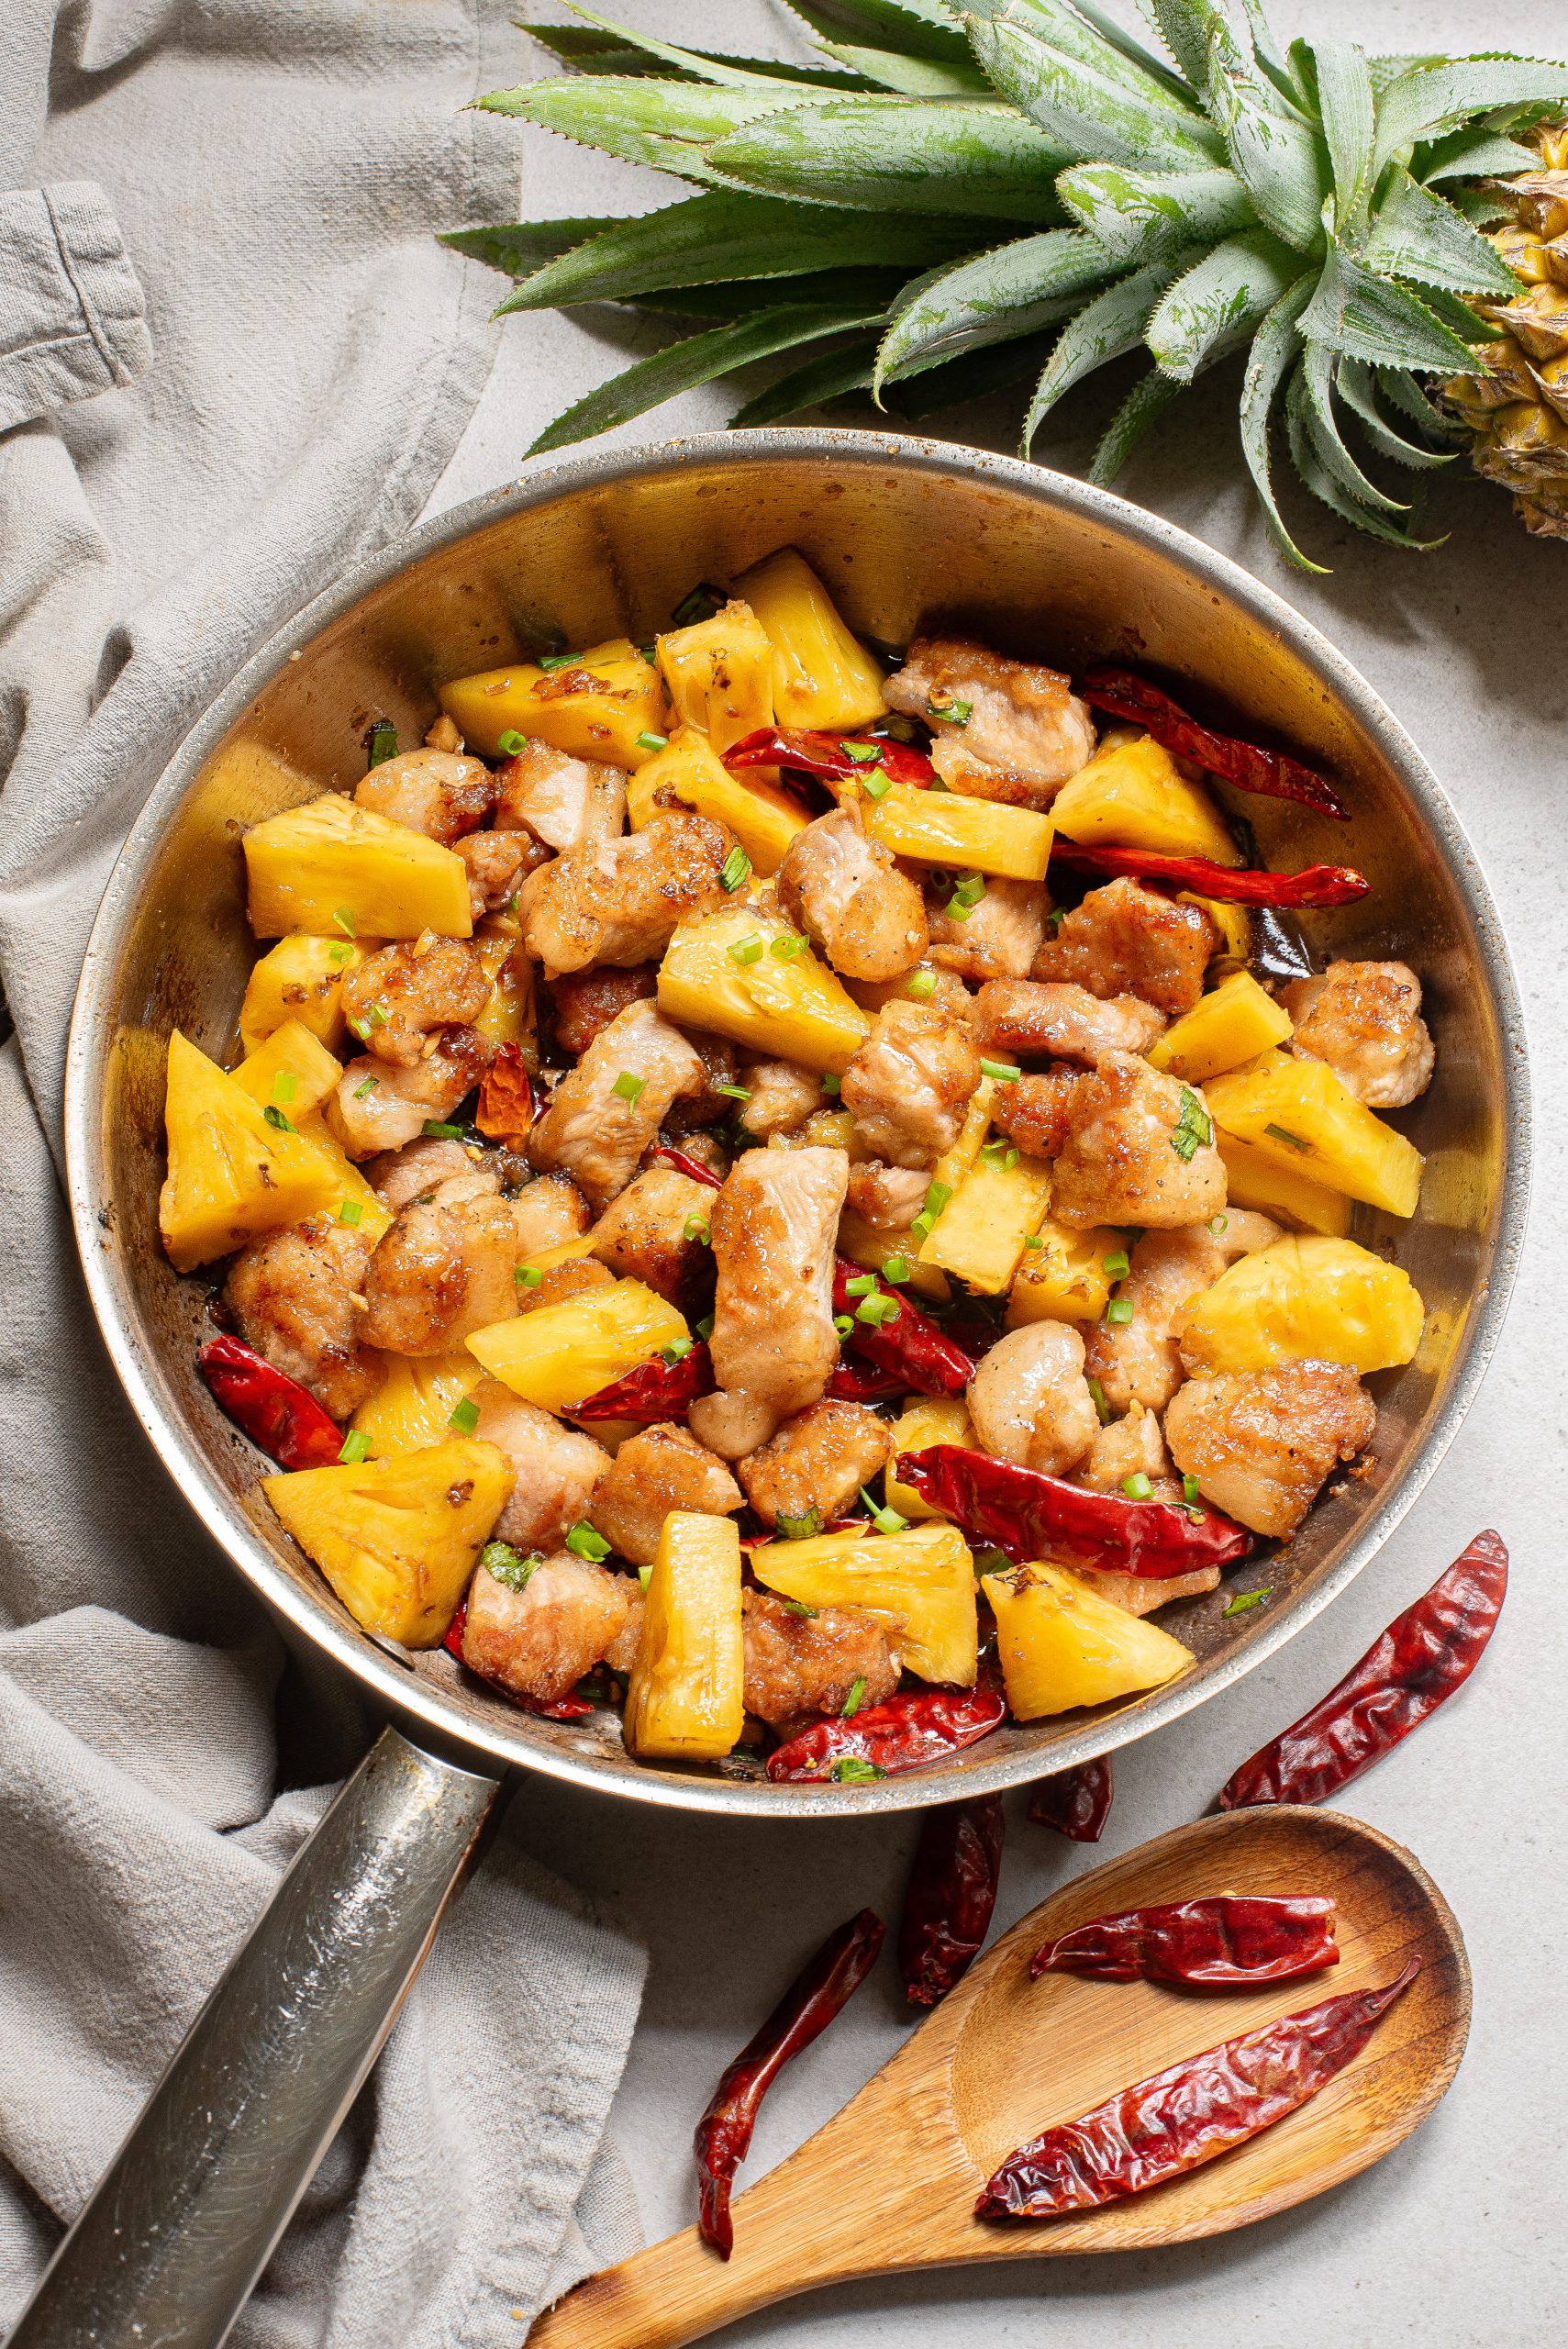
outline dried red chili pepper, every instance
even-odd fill
[[[708,1346],[700,1341],[673,1364],[658,1357],[639,1365],[571,1408],[570,1418],[587,1422],[627,1420],[650,1424],[684,1416],[692,1400],[714,1391],[716,1385]]]
[[[1288,1729],[1252,1755],[1230,1778],[1218,1798],[1222,1810],[1278,1802],[1312,1802],[1337,1792],[1403,1740],[1464,1682],[1473,1669],[1496,1625],[1507,1588],[1508,1553],[1499,1534],[1489,1530],[1479,1534],[1423,1597],[1393,1621],[1345,1677]]]
[[[725,767],[784,766],[832,781],[862,773],[878,773],[891,779],[922,787],[932,782],[935,771],[927,754],[891,740],[840,735],[818,729],[762,729],[734,744],[722,754]]]
[[[699,2232],[728,2261],[734,2247],[730,2197],[734,2176],[748,2151],[762,2100],[784,2064],[809,2045],[840,2010],[874,1965],[886,1932],[883,1920],[868,1908],[833,1932],[792,1984],[763,2024],[725,2072],[694,2134],[700,2192]]]
[[[858,1354],[902,1380],[902,1388],[936,1396],[962,1396],[974,1372],[971,1358],[906,1296],[877,1275],[840,1255],[835,1262],[833,1302],[835,1315],[849,1315],[854,1325],[844,1343]],[[861,1319],[861,1308],[874,1297],[890,1301],[896,1310],[876,1324]]]
[[[1366,895],[1371,885],[1359,870],[1315,864],[1290,875],[1246,868],[1227,868],[1204,858],[1169,855],[1145,850],[1081,845],[1058,837],[1051,842],[1051,864],[1114,877],[1131,876],[1162,887],[1190,891],[1218,901],[1268,907],[1332,907],[1354,902]]]
[[[765,1765],[769,1779],[793,1782],[842,1777],[846,1782],[915,1769],[969,1745],[992,1732],[1006,1717],[1006,1701],[997,1688],[983,1686],[971,1690],[929,1689],[895,1696],[848,1719],[838,1717],[816,1722],[777,1748]]]
[[[1253,1542],[1245,1529],[1216,1511],[1086,1490],[1010,1462],[959,1446],[939,1445],[898,1456],[895,1477],[984,1542],[1000,1547],[1016,1564],[1067,1551],[1086,1567],[1165,1579],[1208,1565],[1225,1565],[1249,1553]]]
[[[1357,2055],[1382,2017],[1420,1972],[1420,1960],[1414,1957],[1395,1980],[1378,1990],[1341,1995],[1227,2042],[1137,2083],[1071,2121],[1054,2127],[1012,2154],[994,2174],[975,2204],[976,2216],[1028,2219],[1094,2208],[1191,2171],[1285,2117],[1314,2096]]]
[[[1098,1842],[1114,1801],[1114,1775],[1111,1758],[1106,1756],[1053,1774],[1035,1785],[1029,1810],[1029,1820],[1048,1826],[1075,1842]]]
[[[827,1390],[828,1397],[832,1399],[869,1404],[902,1396],[908,1390],[904,1375],[881,1369],[868,1362],[858,1360],[841,1360],[830,1377]]]
[[[341,1430],[306,1389],[265,1361],[261,1354],[235,1336],[224,1335],[206,1342],[197,1353],[198,1366],[217,1404],[266,1454],[290,1472],[338,1464],[343,1441]]]
[[[672,1166],[691,1179],[714,1189],[723,1188],[723,1178],[695,1158],[671,1145],[658,1144],[649,1153],[653,1160]]]
[[[910,2005],[932,2008],[962,1978],[983,1946],[995,1907],[1005,1832],[1005,1817],[1000,1796],[989,1796],[927,1811],[905,1898],[898,1941],[899,1962]]]
[[[1286,753],[1274,752],[1209,729],[1194,719],[1160,689],[1132,673],[1111,663],[1099,663],[1087,671],[1076,688],[1084,700],[1107,714],[1144,726],[1156,741],[1173,754],[1249,793],[1299,801],[1336,819],[1348,819],[1348,809],[1326,778]]]
[[[1051,1970],[1122,1983],[1140,1978],[1209,1987],[1229,1987],[1292,1978],[1336,1965],[1340,1958],[1334,1938],[1335,1903],[1318,1895],[1284,1898],[1224,1895],[1094,1918],[1042,1946],[1030,1963],[1030,1978]]]
[[[478,1130],[489,1139],[507,1142],[526,1142],[533,1123],[534,1101],[531,1077],[524,1061],[520,1046],[514,1042],[498,1046],[482,1079],[475,1121]]]
[[[517,1693],[489,1675],[474,1672],[475,1676],[518,1709],[547,1719],[564,1720],[580,1719],[595,1711],[594,1703],[574,1692],[557,1699],[539,1698]],[[461,1602],[441,1643],[469,1672],[474,1670],[462,1656],[462,1640],[468,1609],[466,1600]]]

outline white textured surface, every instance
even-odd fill
[[[726,2343],[824,2349],[853,2338],[876,2349],[1009,2349],[1069,2332],[1075,2348],[1251,2348],[1557,2349],[1565,2323],[1561,1940],[1568,1921],[1561,1820],[1568,1789],[1562,1681],[1563,1107],[1550,1059],[1563,1007],[1568,761],[1568,546],[1531,542],[1511,521],[1506,498],[1466,477],[1443,482],[1428,519],[1452,538],[1439,554],[1405,556],[1298,508],[1330,578],[1311,581],[1276,561],[1240,484],[1229,377],[1189,401],[1118,485],[1246,564],[1326,630],[1410,729],[1454,800],[1500,901],[1525,995],[1540,1096],[1532,1241],[1502,1352],[1451,1455],[1382,1555],[1330,1610],[1236,1689],[1122,1756],[1106,1855],[1193,1818],[1239,1760],[1329,1686],[1483,1524],[1503,1531],[1515,1562],[1509,1606],[1484,1667],[1462,1697],[1350,1794],[1344,1807],[1411,1846],[1447,1893],[1464,1928],[1476,1978],[1473,2035],[1456,2087],[1426,2129],[1369,2176],[1284,2218],[1212,2243],[1141,2258],[1012,2263],[821,2293],[731,2329]],[[614,2115],[652,2238],[695,2216],[688,2135],[715,2077],[820,1934],[866,1901],[894,1919],[916,1824],[754,1827],[619,1808],[536,1781],[528,1839],[542,1859],[622,1904],[654,1952],[645,2012]],[[661,332],[598,312],[590,326],[556,317],[506,321],[492,383],[435,503],[443,506],[508,479],[543,422]],[[1459,0],[1313,0],[1275,15],[1282,30],[1359,36],[1391,50],[1463,50],[1503,40],[1526,53],[1560,53],[1566,30],[1560,0],[1524,0],[1496,24]],[[786,2073],[765,2109],[746,2175],[754,2177],[817,2126],[901,2043],[907,2028],[885,1967],[827,2038]],[[652,204],[660,183],[540,134],[524,139],[526,211],[539,217]],[[789,17],[769,0],[621,0],[617,14],[678,39],[786,53]],[[1008,1923],[1093,1857],[1026,1823],[1013,1815],[997,1921]],[[708,392],[685,398],[618,435],[628,443],[723,420],[732,399]],[[1069,403],[1062,437],[1038,451],[1076,468],[1106,404],[1093,388]],[[961,431],[1005,448],[1012,418],[973,410]],[[517,79],[532,73],[519,36]]]

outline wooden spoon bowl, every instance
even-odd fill
[[[1211,1817],[1151,1842],[1068,1884],[1014,1927],[864,2088],[831,2121],[735,2201],[735,2255],[725,2264],[690,2229],[587,2280],[534,2324],[528,2349],[677,2349],[755,2310],[817,2285],[883,2273],[1024,2256],[1146,2248],[1220,2232],[1273,2215],[1351,2177],[1402,2142],[1436,2105],[1455,2075],[1468,2034],[1470,1968],[1456,1921],[1438,1888],[1402,1847],[1344,1814],[1284,1805]],[[1161,2187],[1085,2213],[1008,2225],[975,2220],[973,2203],[988,2176],[1010,2151],[1051,2123],[1074,2117],[1123,2087],[1225,2040],[1333,1995],[1386,1984],[1413,1955],[1423,1961],[1419,1978],[1382,2021],[1360,2055],[1306,2106],[1224,2156]],[[1029,1962],[1041,1943],[1096,1914],[1223,1893],[1329,1895],[1337,1902],[1340,1964],[1317,1975],[1242,1992],[1203,1992],[1151,1983],[1114,1984],[1051,1974],[1031,1984]]]

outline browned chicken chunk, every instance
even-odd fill
[[[1073,1098],[1081,1076],[1077,1070],[1062,1069],[1024,1076],[1013,1083],[998,1085],[993,1097],[992,1122],[1026,1154],[1053,1161],[1064,1145],[1071,1123]]]
[[[727,1464],[680,1425],[669,1422],[648,1427],[623,1442],[608,1472],[596,1487],[587,1512],[589,1520],[617,1553],[641,1566],[653,1563],[665,1519],[672,1510],[726,1516],[740,1508],[744,1496]]]
[[[468,871],[470,914],[474,922],[508,906],[527,874],[543,863],[548,853],[524,833],[486,830],[473,832],[458,843],[456,851]]]
[[[470,941],[439,938],[428,930],[414,941],[384,946],[349,973],[339,998],[350,1027],[376,1060],[399,1067],[412,1067],[426,1056],[426,1040],[434,1030],[473,1023],[484,1009],[494,987]]]
[[[634,1001],[652,998],[656,993],[658,964],[652,962],[626,968],[596,967],[556,976],[550,989],[555,1040],[562,1052],[575,1059],[581,1056],[608,1024]]]
[[[1172,1019],[1193,1008],[1202,993],[1205,970],[1218,943],[1214,924],[1203,907],[1169,899],[1129,877],[1090,891],[1078,907],[1063,915],[1055,933],[1034,956],[1032,975],[1037,981],[1073,983],[1105,1002],[1133,995]]]
[[[1062,783],[1079,771],[1093,753],[1096,736],[1087,708],[1071,691],[1068,676],[1042,665],[1013,661],[964,639],[922,638],[911,644],[903,667],[888,676],[883,691],[891,707],[929,724],[934,730],[933,763],[952,789],[985,796],[986,770],[1035,785],[1027,804],[1047,807]]]
[[[1165,1415],[1165,1439],[1178,1470],[1195,1477],[1202,1497],[1259,1534],[1283,1539],[1296,1531],[1325,1479],[1337,1464],[1350,1460],[1372,1440],[1376,1408],[1351,1366],[1313,1360],[1291,1360],[1262,1372],[1193,1378],[1177,1392]]]
[[[450,1353],[473,1331],[511,1317],[517,1312],[516,1270],[527,1260],[514,1203],[500,1197],[492,1178],[477,1175],[468,1184],[461,1178],[442,1186],[432,1198],[421,1195],[401,1209],[372,1256],[364,1279],[366,1342],[406,1356]]]
[[[866,836],[855,809],[841,807],[810,823],[792,842],[779,868],[774,885],[783,912],[821,948],[835,970],[864,981],[884,981],[908,971],[925,952],[929,934],[920,888],[899,870],[887,848]]]
[[[977,1042],[987,1054],[1042,1055],[1093,1065],[1109,1052],[1146,1052],[1166,1026],[1163,1015],[1131,995],[1103,1001],[1074,984],[995,979],[980,988],[973,1013]]]
[[[1419,980],[1407,963],[1335,961],[1322,976],[1294,980],[1281,990],[1281,1001],[1296,1024],[1292,1051],[1327,1063],[1351,1092],[1371,1108],[1406,1107],[1424,1092],[1430,1080],[1435,1058],[1432,1038],[1420,1014],[1422,991]]]
[[[707,1231],[715,1193],[672,1167],[657,1163],[636,1176],[605,1210],[595,1228],[594,1254],[617,1276],[634,1278],[678,1305],[692,1303],[704,1286],[712,1267]]]
[[[593,1495],[613,1464],[608,1452],[588,1434],[564,1425],[556,1416],[517,1397],[501,1382],[486,1376],[473,1391],[480,1416],[473,1431],[475,1439],[494,1443],[508,1457],[515,1473],[514,1487],[495,1530],[495,1536],[526,1552],[560,1550],[568,1532],[588,1516]]]
[[[519,911],[528,953],[544,965],[547,977],[599,964],[635,965],[662,953],[679,923],[724,901],[718,876],[731,844],[725,829],[700,815],[674,810],[656,817],[638,834],[567,852],[528,876],[519,894]]]
[[[743,1594],[744,1703],[747,1710],[780,1731],[812,1717],[840,1715],[858,1682],[864,1707],[882,1702],[897,1688],[898,1668],[891,1642],[895,1628],[854,1606],[828,1607],[806,1618],[764,1590],[750,1589]]]
[[[520,1696],[552,1702],[565,1696],[594,1665],[622,1649],[628,1629],[641,1618],[641,1596],[636,1578],[611,1573],[566,1551],[544,1558],[520,1590],[510,1588],[480,1566],[471,1584],[462,1642],[462,1660],[470,1668]]]
[[[975,999],[957,973],[925,959],[913,969],[883,982],[846,981],[846,990],[862,1008],[874,1013],[894,1000],[919,1000],[959,1018],[972,1018]]]
[[[848,1162],[842,1151],[813,1146],[798,1150],[751,1150],[738,1159],[713,1206],[711,1230],[717,1284],[710,1346],[718,1391],[692,1404],[688,1419],[696,1436],[727,1459],[740,1459],[762,1447],[782,1420],[819,1399],[840,1356],[832,1316],[832,1274],[838,1225],[847,1189]]]
[[[750,1096],[740,1110],[740,1123],[746,1131],[765,1139],[773,1133],[795,1133],[825,1103],[819,1074],[785,1060],[768,1060],[746,1063],[740,1070],[738,1081]]]
[[[495,779],[481,761],[439,749],[426,748],[397,755],[371,770],[355,786],[355,804],[451,847],[462,835],[473,831],[487,817],[495,798]]]
[[[573,1298],[613,1285],[615,1276],[606,1266],[588,1257],[573,1258],[540,1270],[538,1283],[523,1283],[517,1291],[517,1312],[523,1314],[562,1304]]]
[[[738,1474],[753,1509],[770,1525],[817,1519],[821,1525],[840,1514],[885,1466],[891,1452],[892,1431],[889,1423],[864,1405],[825,1398],[783,1424],[769,1442],[739,1464]]]
[[[968,1387],[968,1408],[980,1445],[995,1455],[1049,1475],[1062,1475],[1082,1462],[1101,1431],[1098,1414],[1084,1376],[1084,1343],[1079,1330],[1066,1323],[1041,1319],[1008,1332],[984,1354]]]
[[[613,766],[579,760],[534,737],[497,772],[496,831],[524,831],[547,849],[561,853],[617,839],[624,829],[627,784],[626,774]]]
[[[447,1138],[419,1137],[399,1149],[384,1152],[365,1163],[361,1170],[389,1211],[395,1214],[418,1195],[431,1193],[448,1179],[461,1179],[473,1172],[475,1162],[465,1144]]]
[[[330,1100],[328,1120],[352,1160],[394,1151],[421,1136],[426,1122],[445,1120],[480,1080],[492,1057],[493,1048],[473,1027],[443,1028],[436,1050],[409,1067],[396,1066],[366,1054],[349,1062]]]
[[[1150,1413],[1162,1411],[1184,1376],[1178,1345],[1189,1303],[1215,1283],[1230,1262],[1271,1244],[1279,1235],[1278,1226],[1261,1215],[1232,1209],[1205,1224],[1149,1231],[1134,1245],[1118,1296],[1131,1309],[1130,1319],[1119,1324],[1097,1322],[1087,1334],[1088,1370],[1100,1383],[1110,1408],[1119,1413],[1142,1405]]]
[[[548,1109],[532,1128],[528,1147],[534,1164],[568,1170],[596,1208],[602,1208],[628,1184],[676,1096],[700,1089],[707,1080],[703,1062],[681,1031],[663,1019],[653,1002],[639,998],[601,1031],[578,1063],[556,1085]]]
[[[1184,1575],[1162,1578],[1116,1573],[1095,1573],[1095,1594],[1140,1618],[1180,1598],[1205,1595],[1219,1586],[1220,1569],[1207,1566]]]
[[[998,978],[1026,978],[1044,940],[1048,902],[1044,889],[1033,882],[991,877],[983,895],[969,911],[943,909],[952,902],[951,891],[929,897],[929,960],[962,977],[979,983]]]
[[[894,1001],[878,1013],[871,1035],[852,1056],[841,1078],[840,1099],[855,1119],[857,1141],[868,1156],[908,1168],[928,1165],[952,1145],[962,1125],[965,1109],[980,1080],[980,1056],[970,1024],[917,1002]]]
[[[727,1039],[701,1030],[684,1027],[680,1030],[697,1054],[705,1074],[702,1085],[692,1092],[680,1094],[672,1103],[663,1123],[663,1130],[673,1138],[720,1122],[737,1105],[731,1088],[736,1085],[738,1060],[735,1047]]]
[[[381,1385],[384,1368],[364,1341],[362,1284],[371,1250],[368,1240],[333,1217],[321,1217],[267,1233],[250,1242],[233,1259],[223,1294],[241,1337],[273,1366],[306,1387],[336,1419],[345,1419]]]
[[[884,1231],[906,1230],[922,1209],[929,1183],[929,1169],[895,1167],[874,1160],[851,1164],[846,1204],[865,1225]]]
[[[1052,1214],[1074,1229],[1106,1224],[1167,1228],[1201,1222],[1225,1208],[1226,1175],[1201,1094],[1134,1056],[1117,1052],[1078,1079],[1072,1091],[1067,1137],[1056,1159]]]
[[[1083,1482],[1095,1489],[1109,1492],[1121,1490],[1129,1477],[1147,1476],[1152,1488],[1151,1498],[1180,1501],[1183,1488],[1173,1475],[1156,1412],[1134,1400],[1124,1416],[1101,1427],[1080,1470]]]

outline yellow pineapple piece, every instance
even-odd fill
[[[256,824],[244,837],[250,924],[257,937],[275,937],[301,930],[326,938],[413,939],[427,929],[449,937],[468,937],[472,930],[466,868],[460,858],[438,842],[334,792]]]
[[[766,558],[739,579],[736,587],[756,615],[773,649],[773,685],[775,722],[785,728],[838,729],[860,727],[886,714],[880,666],[851,632],[819,578],[796,549],[787,546]]]
[[[1147,735],[1103,749],[1062,787],[1051,809],[1057,829],[1068,839],[1084,845],[1115,845],[1180,856],[1199,856],[1229,868],[1241,864],[1241,855],[1208,792],[1184,778],[1171,753]]]
[[[468,1338],[468,1348],[484,1367],[524,1399],[556,1413],[568,1414],[573,1406],[688,1334],[686,1322],[673,1306],[638,1281],[627,1279],[489,1326]]]
[[[673,1510],[666,1515],[649,1578],[639,1649],[629,1677],[625,1712],[625,1738],[629,1750],[644,1758],[712,1760],[728,1753],[740,1738],[744,1723],[741,1554],[738,1530],[731,1518]]]
[[[1106,1259],[1126,1249],[1123,1234],[1106,1228],[1073,1230],[1047,1218],[1037,1230],[1038,1247],[1026,1245],[1009,1295],[1006,1323],[1013,1329],[1041,1319],[1092,1324],[1102,1319],[1113,1280],[1104,1268]]]
[[[1219,940],[1213,960],[1244,969],[1250,964],[1252,950],[1252,918],[1248,907],[1238,904],[1203,896],[1189,891],[1176,892],[1176,902],[1196,905],[1207,913],[1216,929]]]
[[[880,1274],[889,1261],[903,1268],[905,1285],[916,1293],[945,1303],[952,1293],[946,1276],[935,1267],[923,1264],[913,1252],[919,1244],[906,1233],[893,1232],[870,1223],[855,1210],[847,1207],[841,1214],[838,1238],[839,1252],[858,1264]],[[829,1140],[818,1112],[789,1141],[807,1147],[817,1139]],[[845,1129],[829,1146],[850,1147],[855,1120],[850,1113],[840,1113],[846,1121]]]
[[[347,1031],[340,1003],[341,988],[350,973],[382,941],[363,937],[352,941],[339,935],[328,938],[297,932],[284,937],[252,967],[240,1012],[240,1041],[246,1053],[253,1052],[275,1029],[289,1021],[298,1021],[331,1051],[341,1045]]]
[[[985,874],[1039,882],[1046,876],[1054,829],[1052,816],[959,794],[894,783],[880,799],[862,794],[862,815],[866,831],[895,854],[926,863]]]
[[[1324,1062],[1272,1051],[1246,1068],[1217,1077],[1206,1088],[1207,1104],[1217,1128],[1242,1141],[1280,1167],[1405,1218],[1414,1214],[1418,1202],[1423,1161],[1413,1145],[1361,1102]]]
[[[1423,1302],[1406,1272],[1344,1238],[1290,1235],[1234,1264],[1188,1305],[1181,1340],[1184,1361],[1206,1373],[1260,1371],[1285,1359],[1314,1359],[1351,1364],[1362,1374],[1404,1364],[1417,1353],[1424,1322]]]
[[[451,717],[472,750],[487,758],[498,756],[501,735],[510,731],[539,739],[579,759],[635,769],[660,745],[639,738],[664,734],[665,701],[662,679],[636,646],[624,637],[592,648],[548,669],[524,662],[450,682],[439,690],[443,709]]]
[[[1051,1168],[1041,1161],[1018,1155],[1009,1144],[986,1145],[959,1189],[942,1211],[920,1249],[920,1264],[940,1267],[983,1293],[995,1295],[1006,1289],[1025,1253],[1027,1241],[1042,1221],[1051,1200]]]
[[[975,1164],[989,1130],[992,1106],[998,1080],[983,1075],[966,1108],[963,1124],[951,1148],[938,1160],[932,1171],[932,1183],[928,1194],[928,1211],[934,1214],[958,1191]]]
[[[453,1438],[385,1459],[277,1475],[262,1479],[262,1488],[284,1526],[322,1572],[345,1607],[365,1629],[411,1648],[429,1648],[440,1642],[513,1486],[514,1472],[505,1454],[492,1443]]]
[[[541,1251],[528,1259],[526,1269],[542,1273],[554,1269],[561,1264],[590,1255],[595,1252],[596,1227],[573,1240]]]
[[[1262,1212],[1278,1220],[1337,1238],[1350,1232],[1353,1205],[1346,1195],[1316,1182],[1291,1166],[1277,1163],[1251,1146],[1216,1128],[1216,1142],[1226,1168],[1229,1202],[1236,1207]]]
[[[181,1273],[230,1252],[258,1233],[337,1209],[344,1192],[333,1160],[308,1137],[269,1125],[261,1108],[241,1086],[175,1030],[169,1041],[165,1114],[169,1172],[160,1197],[160,1226],[166,1252]]]
[[[751,734],[773,725],[773,647],[754,613],[744,601],[732,600],[707,619],[657,638],[657,655],[675,718],[684,726],[702,730],[717,754]]]
[[[1151,1045],[1147,1055],[1152,1065],[1192,1084],[1204,1084],[1208,1078],[1232,1069],[1283,1042],[1294,1031],[1291,1018],[1247,971],[1230,974]]]
[[[794,937],[782,922],[744,903],[721,908],[677,928],[659,970],[658,1001],[665,1017],[719,1033],[762,1054],[787,1058],[814,1070],[840,1074],[872,1029],[872,1019],[852,1001],[835,974],[807,946],[781,959],[773,949]]]
[[[293,1019],[281,1025],[232,1072],[235,1081],[263,1111],[272,1106],[298,1129],[327,1099],[341,1076],[341,1063],[301,1021]]]
[[[442,1356],[410,1357],[389,1354],[384,1357],[385,1374],[382,1386],[355,1411],[350,1425],[368,1439],[371,1457],[377,1458],[416,1451],[439,1443],[456,1431],[450,1426],[451,1413],[484,1382],[484,1375],[478,1363],[464,1351]]]
[[[918,1397],[909,1401],[894,1428],[893,1462],[901,1454],[943,1444],[977,1450],[966,1404],[962,1397]],[[914,1522],[943,1519],[946,1513],[935,1508],[912,1487],[898,1481],[890,1464],[884,1479],[887,1505]]]
[[[1187,1670],[1195,1660],[1191,1652],[1164,1631],[1104,1598],[1094,1587],[1095,1576],[1044,1563],[984,1577],[983,1587],[997,1621],[999,1659],[1009,1709],[1023,1721],[1108,1701],[1165,1684]]]
[[[330,1164],[336,1186],[331,1212],[337,1220],[360,1230],[373,1246],[390,1227],[393,1218],[360,1168],[350,1161],[319,1109],[299,1121],[299,1134],[318,1149]]]
[[[844,1532],[765,1544],[751,1553],[755,1578],[785,1598],[808,1606],[854,1605],[905,1627],[892,1640],[905,1667],[928,1681],[973,1686],[977,1673],[978,1631],[972,1554],[958,1528],[944,1522],[927,1522],[892,1535]]]
[[[516,926],[489,916],[473,941],[482,966],[495,990],[473,1024],[480,1034],[494,1045],[515,1043],[520,1048],[524,1063],[535,1074],[539,1069],[538,1028],[534,966],[524,951]]]
[[[672,735],[667,748],[649,760],[633,779],[628,793],[628,815],[632,830],[641,830],[661,809],[660,793],[670,794],[685,806],[725,825],[734,834],[757,874],[767,878],[776,872],[792,841],[811,819],[800,800],[771,782],[728,773],[707,739],[693,726],[682,725]]]

